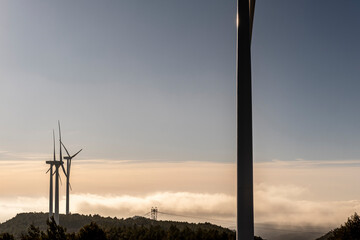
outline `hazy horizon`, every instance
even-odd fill
[[[173,213],[218,220],[212,222],[233,228],[236,220],[236,0],[182,1],[78,1],[74,2],[14,1],[0,1],[0,74],[2,85],[0,91],[0,132],[0,182],[0,223],[14,216],[19,212],[36,211],[48,212],[49,182],[45,160],[52,160],[52,131],[57,129],[57,120],[61,121],[63,142],[71,153],[84,149],[73,161],[71,176],[70,212],[122,217],[145,214],[154,206]],[[283,0],[267,1],[259,0],[256,3],[252,41],[254,184],[255,223],[329,229],[339,225],[360,208],[360,193],[357,189],[360,167],[360,112],[356,110],[359,96],[360,34],[357,30],[360,22],[360,2],[352,0],[340,4],[336,0],[304,1],[291,2]],[[60,194],[60,214],[65,212],[65,178],[62,174],[63,183]],[[206,221],[187,218],[186,221]]]
[[[155,206],[164,212],[200,217],[201,219],[181,218],[187,221],[206,221],[205,217],[219,220],[222,225],[235,226],[235,211],[236,206],[234,164],[236,160],[235,63],[235,30],[236,3],[232,1],[221,3],[217,1],[148,2],[116,1],[43,2],[35,0],[31,2],[23,1],[1,1],[0,6],[0,34],[5,37],[0,40],[0,74],[2,83],[0,107],[3,113],[0,122],[0,179],[3,183],[0,188],[0,223],[14,216],[19,212],[36,211],[48,212],[49,175],[45,173],[49,167],[44,161],[52,159],[52,129],[58,140],[57,121],[61,122],[63,142],[71,153],[84,149],[73,161],[71,175],[70,212],[118,217],[130,217],[147,213]],[[63,184],[60,188],[60,213],[65,213],[65,176],[61,173]]]

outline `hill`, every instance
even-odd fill
[[[152,226],[158,226],[166,231],[169,230],[172,225],[176,226],[179,230],[183,230],[186,228],[196,231],[199,229],[208,231],[212,230],[220,233],[224,233],[235,236],[235,234],[232,230],[208,223],[197,223],[199,224],[185,222],[163,221],[157,221],[142,217],[136,217],[124,219],[120,219],[107,217],[102,217],[99,215],[84,215],[76,214],[64,215],[60,214],[60,225],[66,228],[68,233],[76,233],[85,225],[87,225],[93,222],[97,223],[100,227],[106,231],[110,231],[112,229],[122,227],[126,227],[141,226],[149,228]],[[46,221],[48,218],[48,213],[20,213],[13,218],[1,224],[0,225],[0,233],[4,233],[6,232],[14,235],[18,239],[21,234],[27,232],[28,227],[32,224],[40,228],[41,232],[47,229]]]
[[[346,222],[342,225],[339,227],[332,230],[325,235],[315,240],[325,240],[346,239],[360,239],[360,216],[355,212],[353,215],[348,218],[347,222]]]
[[[314,240],[318,238],[328,232],[330,228],[328,227],[316,225],[297,225],[285,224],[263,223],[255,223],[255,234],[261,236],[265,239],[274,240]]]
[[[330,232],[329,232],[323,236],[319,238],[315,239],[318,240],[327,240],[332,237],[333,237],[333,234],[331,230]]]

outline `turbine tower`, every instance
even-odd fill
[[[68,156],[67,156],[63,158],[67,160],[67,167],[66,171],[67,173],[66,190],[66,214],[68,215],[70,213],[69,208],[69,187],[72,190],[70,182],[70,176],[71,164],[72,160],[76,155],[82,151],[82,149],[81,149],[76,153],[72,156],[71,156],[63,143],[61,141],[61,144],[64,148]]]
[[[54,164],[56,168],[55,171],[55,213],[54,218],[56,223],[59,224],[59,177],[60,179],[59,171],[58,171],[60,166],[62,166],[63,162],[61,161],[54,161]]]
[[[54,162],[56,161],[55,144],[55,138],[54,129],[53,131],[53,140],[54,148],[53,161],[46,161],[46,164],[50,164],[50,168],[48,169],[46,173],[50,171],[50,181],[49,198],[49,218],[53,216],[53,167],[55,163]]]
[[[60,145],[59,154],[59,161],[54,161],[56,169],[55,172],[56,175],[55,180],[55,216],[54,218],[56,223],[59,224],[59,177],[60,179],[59,169],[60,165],[66,177],[67,175],[63,165],[62,156],[61,138],[61,134],[60,123],[58,120],[59,134],[59,141]]]

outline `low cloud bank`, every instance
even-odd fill
[[[145,196],[125,195],[107,195],[85,194],[75,194],[71,195],[71,210],[73,213],[90,214],[99,214],[105,216],[124,218],[135,216],[149,216],[151,207],[157,207],[162,214],[159,214],[159,219],[164,220],[168,219],[171,220],[195,222],[211,222],[228,227],[234,227],[236,216],[236,196],[219,193],[215,194],[180,192],[157,192]],[[264,183],[255,185],[254,197],[255,201],[255,223],[266,223],[281,226],[281,225],[294,226],[319,226],[331,228],[343,223],[351,214],[360,209],[360,200],[320,201],[304,200],[304,196],[309,193],[309,189],[293,185],[270,185]],[[20,212],[48,212],[48,199],[45,197],[13,197],[9,198],[0,198],[0,223],[14,216]],[[60,212],[64,213],[65,200],[63,197],[60,202]]]
[[[86,214],[98,214],[106,216],[115,216],[119,218],[145,214],[150,211],[151,207],[158,207],[161,212],[174,214],[160,217],[181,221],[203,222],[207,221],[228,226],[235,226],[236,202],[235,184],[236,178],[236,164],[193,162],[163,163],[146,163],[123,161],[99,160],[88,162],[74,162],[72,177],[71,211]],[[346,221],[349,216],[356,212],[360,212],[360,193],[357,186],[360,181],[360,161],[356,160],[340,161],[309,161],[305,160],[287,161],[276,161],[254,164],[254,184],[255,222],[283,225],[335,227]],[[48,211],[48,189],[49,175],[45,174],[48,166],[43,162],[29,161],[6,162],[0,160],[0,181],[6,184],[1,184],[0,190],[3,194],[0,198],[0,223],[14,216],[19,212]],[[60,211],[64,212],[65,203],[63,198],[60,207]],[[60,193],[64,197],[64,184]],[[187,217],[189,216],[199,217],[198,219]]]
[[[101,196],[88,194],[84,195],[76,195],[72,197],[74,204],[74,210],[80,212],[88,214],[96,212],[102,213],[104,215],[126,217],[137,215],[143,216],[150,211],[151,207],[157,207],[161,213],[166,213],[164,214],[159,214],[160,219],[167,219],[172,215],[174,218],[176,214],[178,220],[198,221],[204,222],[207,218],[210,223],[214,219],[221,221],[235,221],[236,213],[236,197],[224,194],[211,194],[180,192],[162,192],[160,193],[155,193],[144,197],[128,196]]]
[[[167,220],[173,218],[174,220],[200,222],[218,220],[229,222],[234,226],[236,210],[235,186],[236,168],[234,163],[188,162],[147,162],[104,160],[73,161],[71,180],[73,190],[71,194],[71,211],[86,214],[97,214],[116,217],[131,217],[135,215],[143,215],[150,211],[151,207],[158,207],[162,212],[180,215],[175,218],[173,215],[167,215]],[[0,181],[4,183],[0,185],[0,192],[4,193],[0,198],[0,223],[14,216],[19,212],[48,211],[49,174],[45,174],[48,167],[44,162],[28,160],[8,161],[2,160],[0,164]],[[64,197],[66,191],[63,184],[60,189],[60,196]],[[64,198],[60,204],[60,212],[64,212]],[[199,219],[191,218],[187,216],[200,217]],[[159,218],[166,216],[159,214]],[[27,196],[22,198],[17,196]]]
[[[255,218],[257,223],[270,223],[280,225],[309,226],[325,226],[334,227],[343,223],[351,215],[356,211],[360,211],[360,200],[326,201],[318,201],[304,200],[303,195],[310,191],[307,189],[292,185],[279,185],[275,186],[264,184],[257,184],[255,187]]]
[[[151,207],[157,207],[159,211],[158,219],[170,219],[179,221],[200,222],[211,222],[227,226],[234,226],[236,215],[236,197],[220,193],[218,194],[210,194],[183,192],[158,192],[143,197],[126,195],[120,196],[104,196],[92,194],[76,194],[71,196],[71,209],[73,213],[90,214],[99,214],[105,216],[124,218],[135,216],[150,216],[146,213],[150,212]],[[0,208],[1,215],[0,221],[2,222],[14,216],[19,212],[48,212],[48,200],[42,197],[36,198],[17,197],[4,199],[0,198],[1,203]],[[60,202],[60,212],[64,212],[65,200],[64,197]]]
[[[1,223],[13,217],[18,213],[27,212],[48,212],[49,201],[47,198],[43,197],[0,197],[0,223]]]
[[[268,223],[281,225],[335,227],[345,222],[349,216],[356,212],[360,212],[360,193],[357,189],[357,184],[360,180],[360,161],[356,160],[338,161],[311,161],[299,159],[294,161],[282,161],[276,160],[271,162],[257,163],[254,164],[254,189],[255,211],[255,221],[258,223]]]

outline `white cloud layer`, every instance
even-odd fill
[[[236,174],[236,164],[231,164],[195,162],[169,163],[98,160],[73,162],[72,175],[71,211],[87,214],[99,214],[107,216],[128,217],[135,215],[142,215],[150,211],[150,207],[157,206],[162,212],[180,215],[202,217],[197,219],[176,216],[175,220],[192,221],[204,221],[217,222],[212,219],[219,219],[224,226],[234,226],[234,222],[236,210],[236,193],[235,188]],[[360,212],[360,192],[356,190],[360,177],[360,161],[356,160],[340,161],[309,161],[300,159],[295,161],[276,161],[254,164],[254,185],[255,223],[289,224],[295,226],[315,225],[325,227],[333,227],[343,223],[355,211]],[[48,175],[44,173],[48,168],[43,162],[35,161],[0,161],[0,190],[3,194],[0,198],[0,221],[4,221],[14,216],[19,212],[41,211],[48,212]],[[60,205],[60,211],[64,212],[64,198]],[[65,193],[63,184],[60,194],[63,198]]]
[[[160,212],[168,214],[188,216],[188,217],[181,218],[175,217],[175,219],[182,220],[186,219],[192,221],[204,221],[207,219],[216,219],[230,222],[235,220],[236,212],[236,197],[224,194],[211,194],[180,192],[160,192],[142,197],[130,196],[101,196],[88,194],[84,195],[76,195],[72,198],[74,203],[74,209],[79,212],[87,213],[87,214],[99,212],[105,215],[121,217],[126,217],[136,215],[142,216],[150,211],[151,207],[157,207]],[[164,215],[162,219],[168,219],[169,216]]]
[[[303,194],[310,190],[292,185],[278,185],[276,186],[264,184],[259,184],[255,186],[255,218],[257,223],[270,223],[280,225],[292,225],[305,226],[310,225],[335,227],[344,222],[351,215],[356,211],[360,211],[360,200],[324,201],[304,200]]]
[[[202,222],[208,221],[227,226],[234,226],[236,215],[236,197],[220,193],[218,194],[210,194],[183,192],[158,192],[143,197],[126,195],[118,196],[112,196],[110,195],[104,196],[92,194],[76,194],[71,196],[71,206],[72,212],[87,214],[99,214],[105,216],[124,218],[131,217],[136,215],[143,216],[150,211],[151,207],[157,207],[159,210],[159,219],[171,219],[179,221]],[[0,198],[1,205],[0,206],[1,217],[0,222],[15,216],[19,212],[48,211],[48,199],[44,198],[14,197],[16,198]],[[61,207],[66,205],[64,197],[60,202]],[[62,213],[64,208],[60,208]]]
[[[235,195],[235,165],[231,163],[189,162],[152,162],[100,160],[73,161],[71,180],[73,190],[71,194],[71,211],[86,214],[99,214],[107,216],[126,217],[137,215],[142,215],[150,211],[152,206],[156,206],[164,212],[179,215],[202,217],[195,219],[177,216],[174,220],[191,221],[211,221],[220,219],[216,223],[234,226],[234,221],[236,212]],[[0,198],[0,221],[4,221],[14,216],[19,212],[39,211],[48,212],[49,174],[45,174],[48,167],[44,162],[28,160],[8,161],[2,160],[0,164],[0,181],[5,184],[0,184],[0,192],[4,193]],[[60,196],[64,197],[66,191],[63,184],[60,189]],[[60,212],[64,212],[64,198],[60,204]],[[63,183],[66,177],[62,177]],[[167,219],[172,217],[167,215]]]
[[[255,211],[255,221],[259,223],[267,223],[291,225],[311,225],[335,227],[346,221],[349,216],[356,212],[360,212],[360,193],[357,189],[357,184],[360,180],[360,161],[356,160],[338,161],[308,161],[300,159],[295,161],[282,161],[276,160],[271,162],[257,163],[254,166],[254,189]]]

